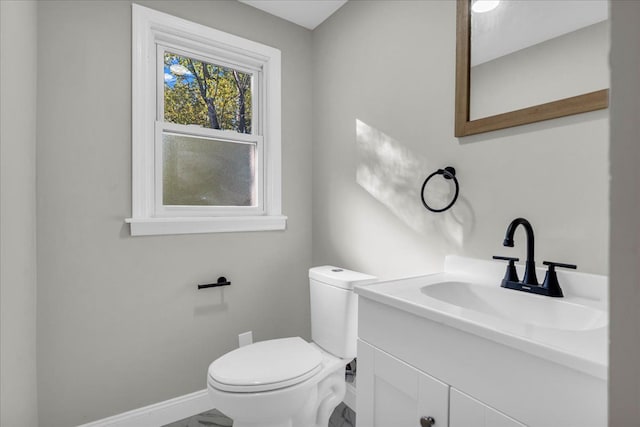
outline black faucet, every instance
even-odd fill
[[[516,228],[521,224],[524,228],[526,233],[527,243],[527,256],[525,266],[525,274],[522,283],[528,285],[535,286],[539,286],[536,275],[534,253],[534,234],[533,229],[529,221],[523,218],[515,218],[509,225],[507,229],[503,245],[507,247],[514,247],[514,243],[513,239]]]
[[[503,245],[509,247],[513,247],[514,243],[513,239],[516,228],[520,225],[524,227],[527,239],[527,257],[525,265],[525,272],[523,280],[519,281],[514,263],[520,259],[514,258],[494,256],[493,259],[505,260],[509,262],[506,273],[502,281],[501,286],[506,288],[554,297],[563,297],[563,293],[558,282],[555,268],[557,267],[577,269],[577,265],[566,264],[544,261],[543,264],[549,266],[544,282],[542,284],[538,284],[535,267],[534,251],[534,234],[533,229],[529,221],[523,218],[515,218],[509,225],[507,229]]]

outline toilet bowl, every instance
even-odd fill
[[[207,379],[208,393],[215,407],[234,421],[234,427],[327,427],[329,418],[332,412],[345,396],[345,365],[356,357],[357,327],[357,298],[353,290],[353,285],[373,283],[376,277],[330,266],[309,269],[312,333],[312,343],[308,342],[299,337],[290,337],[259,342],[238,348],[218,358],[209,366]]]
[[[299,337],[289,338],[260,342],[234,350],[210,365],[208,376],[208,392],[217,409],[234,420],[234,427],[303,427],[327,426],[330,413],[342,400],[345,394],[344,367],[349,360],[337,358],[312,343],[308,343]],[[250,373],[254,374],[253,378],[244,371],[243,366],[251,366]],[[240,374],[236,377],[229,376],[236,367]],[[291,363],[297,366],[286,366]],[[242,365],[235,362],[242,361]]]

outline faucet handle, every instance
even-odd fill
[[[515,266],[515,262],[520,260],[519,258],[509,257],[497,256],[493,256],[493,259],[498,260],[508,261],[507,269],[505,275],[503,279],[503,284],[506,282],[519,282],[519,280]]]
[[[577,265],[571,264],[559,263],[557,262],[543,261],[543,265],[545,265],[549,266],[549,270],[554,271],[555,267],[566,268],[573,269],[577,269]]]
[[[494,254],[493,259],[498,260],[510,261],[510,264],[514,262],[520,261],[519,260],[519,258],[508,257],[500,256],[495,256]]]
[[[563,268],[576,269],[577,265],[545,261],[543,261],[543,265],[547,265],[549,268],[547,272],[543,283],[541,286],[547,290],[549,296],[556,297],[563,297],[563,293],[559,283],[557,277],[555,269],[557,267]]]

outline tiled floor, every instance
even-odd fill
[[[355,427],[356,423],[356,413],[343,403],[341,403],[334,411],[329,421],[329,427]]]
[[[163,426],[164,427],[200,427],[204,426],[213,427],[228,427],[233,425],[232,420],[225,416],[214,408],[213,410],[209,411]]]
[[[163,426],[164,427],[201,427],[205,426],[210,427],[229,427],[233,425],[233,421],[215,409],[209,411]],[[341,403],[334,411],[329,421],[329,427],[354,427],[356,415],[349,407]]]

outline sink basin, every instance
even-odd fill
[[[425,295],[445,303],[478,313],[503,319],[544,328],[578,331],[593,330],[607,325],[607,314],[599,309],[559,299],[535,295],[494,286],[482,285],[458,281],[445,281],[421,287],[421,292]]]

